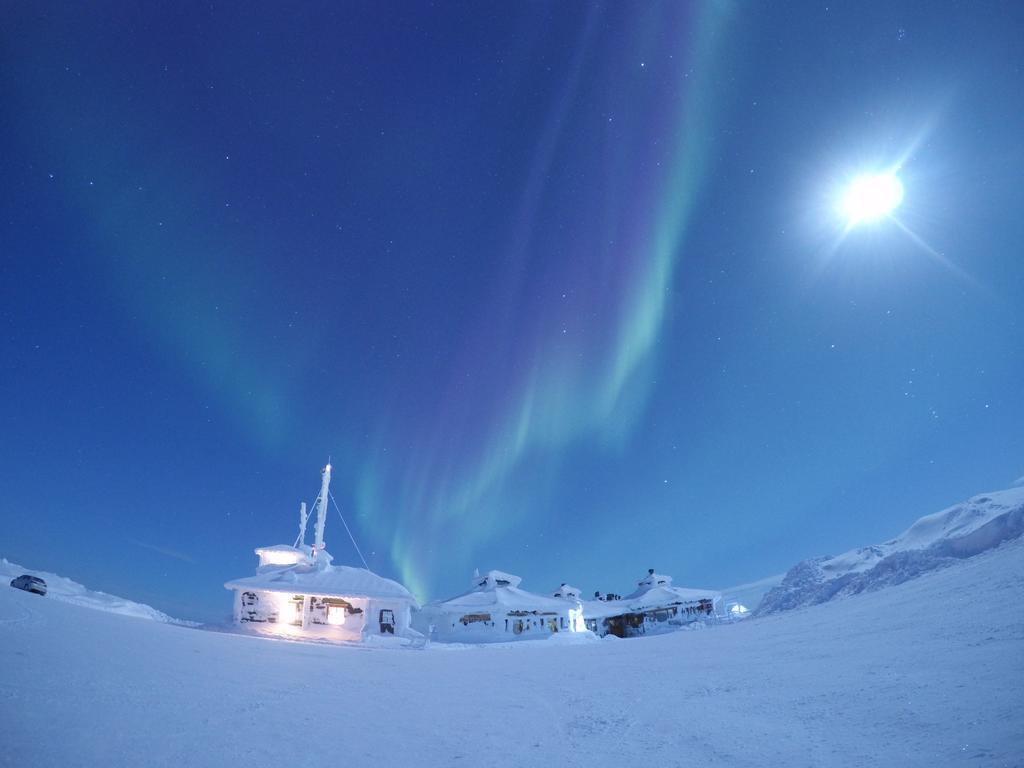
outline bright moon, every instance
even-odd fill
[[[862,175],[854,179],[844,193],[839,206],[840,210],[851,226],[864,222],[870,222],[884,217],[900,205],[904,195],[904,186],[894,174]]]

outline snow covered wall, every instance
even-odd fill
[[[89,590],[85,586],[65,577],[53,573],[29,569],[0,557],[0,588],[6,588],[11,579],[26,573],[43,579],[47,586],[47,594],[44,599],[50,599],[73,604],[88,608],[167,623],[196,626],[191,622],[175,619],[150,606],[98,591]]]
[[[825,602],[837,598],[901,583],[932,570],[943,567],[993,548],[1024,533],[1024,488],[1014,488],[977,496],[939,512],[921,518],[899,536],[885,543],[856,549],[834,557],[820,557],[802,561],[788,571],[780,584],[766,594],[757,610],[757,616]]]

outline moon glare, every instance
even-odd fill
[[[874,221],[886,216],[901,204],[904,194],[904,186],[894,174],[859,175],[849,185],[843,193],[839,206],[840,211],[850,226]]]

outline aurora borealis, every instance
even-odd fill
[[[872,9],[713,3],[611,4],[208,6],[13,8],[4,36],[3,260],[2,555],[191,617],[216,620],[226,602],[219,584],[253,569],[252,547],[293,539],[299,500],[312,501],[327,456],[335,467],[334,493],[374,571],[400,579],[424,599],[460,591],[473,567],[512,570],[537,592],[567,580],[585,588],[621,591],[651,565],[688,585],[721,587],[775,573],[801,558],[887,538],[924,513],[1024,475],[1020,378],[1024,374],[1021,154],[1020,11],[1008,4],[989,15],[896,2]],[[831,217],[833,180],[899,162],[906,195],[898,218],[851,232]],[[327,542],[338,561],[356,563],[339,521],[328,519]]]
[[[671,137],[664,149],[614,137],[612,125],[619,108],[605,104],[594,114],[568,115],[588,66],[593,67],[594,47],[615,48],[619,32],[602,41],[589,23],[574,54],[566,84],[553,99],[528,173],[517,223],[493,310],[485,313],[483,338],[472,340],[454,372],[455,382],[472,381],[481,362],[491,371],[486,394],[473,385],[457,385],[430,430],[465,447],[454,455],[429,437],[414,457],[394,499],[374,491],[375,472],[365,476],[369,489],[361,506],[365,517],[398,529],[390,555],[401,567],[405,582],[424,593],[423,577],[458,556],[442,548],[447,540],[468,544],[470,551],[510,530],[538,502],[516,486],[556,484],[558,454],[585,440],[618,446],[629,436],[646,401],[660,331],[682,239],[704,171],[715,49],[728,12],[711,4],[698,13],[651,15],[643,26],[668,24],[673,31],[661,41],[686,41],[677,52],[672,44],[650,53],[667,62],[669,87],[654,89],[649,110],[656,132]],[[646,179],[634,189],[626,172],[622,191],[596,198],[581,190],[564,201],[545,182],[558,151],[572,163],[574,151],[558,125],[571,118],[602,128],[589,152],[602,152],[612,167],[644,167]],[[549,205],[556,217],[580,215],[603,223],[595,232],[548,232],[538,220]],[[513,309],[523,293],[548,294],[527,322]],[[549,242],[566,257],[549,264],[536,241]],[[483,414],[466,424],[469,404],[480,397]],[[620,187],[600,169],[595,171],[600,187]],[[636,70],[635,60],[616,61],[612,54],[610,67]],[[517,350],[509,371],[507,350]],[[380,508],[396,510],[396,515],[379,515]],[[431,524],[425,528],[418,523],[425,515]]]

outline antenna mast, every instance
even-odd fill
[[[329,462],[322,472],[322,486],[317,500],[316,507],[317,517],[315,525],[315,542],[313,550],[314,558],[319,551],[324,550],[324,530],[326,519],[326,513],[329,495],[329,488],[331,476],[331,465]]]
[[[308,515],[306,503],[301,501],[299,515],[300,519],[299,528],[299,533],[294,546],[304,545],[308,519]]]

